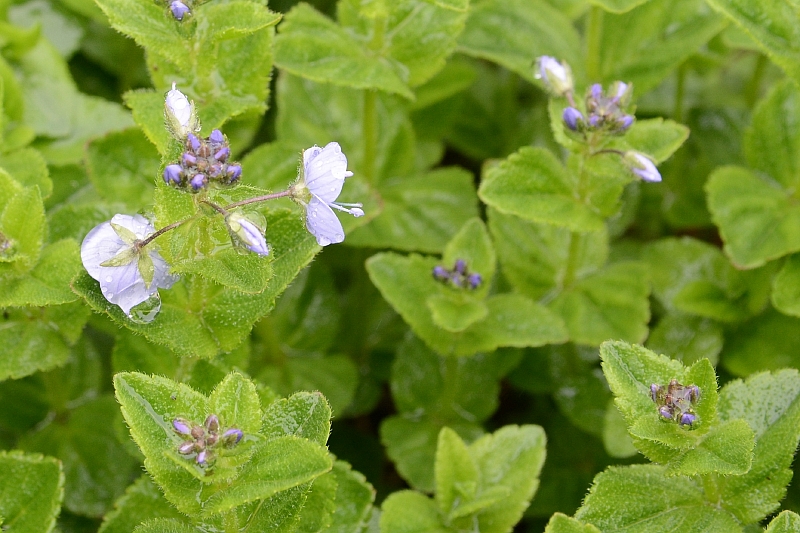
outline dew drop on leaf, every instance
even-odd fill
[[[161,309],[161,300],[159,295],[157,292],[146,300],[133,307],[127,317],[132,321],[139,324],[147,324],[153,322]]]

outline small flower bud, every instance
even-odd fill
[[[688,392],[688,397],[691,402],[694,403],[698,401],[700,397],[701,392],[699,388],[695,385],[691,385],[687,388]]]
[[[226,446],[231,447],[237,445],[243,437],[243,432],[238,429],[233,428],[224,432],[222,436],[222,441]]]
[[[223,168],[222,164],[218,163],[213,163],[208,169],[208,173],[211,178],[215,178],[219,177],[222,173],[223,172]]]
[[[196,462],[200,465],[203,466],[206,464],[207,460],[208,452],[205,450],[201,450],[198,454],[196,458]]]
[[[224,135],[222,133],[219,129],[214,129],[211,133],[209,137],[209,140],[214,143],[224,143],[225,141]]]
[[[631,92],[632,94],[632,87],[631,85],[621,81],[617,81],[610,87],[610,92],[612,96],[612,100],[619,105],[624,107],[629,103]]]
[[[188,455],[194,452],[195,448],[195,441],[186,441],[179,446],[178,450],[179,454]]]
[[[233,165],[229,165],[226,172],[231,182],[238,180],[241,175],[242,171],[242,167],[237,164]]]
[[[220,149],[214,154],[214,158],[218,161],[224,162],[229,156],[230,154],[230,150],[227,146]]]
[[[179,139],[183,139],[197,129],[197,119],[195,113],[194,106],[183,93],[176,88],[176,84],[173,82],[172,89],[166,94],[165,105],[165,115],[167,120],[167,124],[174,136]],[[177,0],[173,4],[177,3],[186,6]]]
[[[596,114],[591,114],[589,117],[588,122],[589,126],[593,129],[598,128],[603,120],[602,117]]]
[[[659,407],[658,411],[661,416],[665,419],[670,420],[673,418],[673,414],[671,408],[665,405],[660,407]]]
[[[653,162],[648,157],[641,153],[632,151],[628,151],[624,155],[625,162],[633,173],[644,181],[651,182],[659,182],[662,180],[661,176]]]
[[[481,285],[482,281],[482,276],[477,273],[473,273],[468,276],[467,281],[468,279],[469,288],[475,290]]]
[[[573,131],[577,131],[584,120],[583,116],[578,109],[572,107],[568,107],[564,109],[563,115],[563,119],[566,125],[569,129]]]
[[[205,442],[206,446],[211,447],[213,447],[217,442],[219,438],[217,434],[213,433],[206,437]]]
[[[214,414],[210,414],[205,421],[205,427],[209,432],[214,433],[219,430],[219,421],[218,417]]]
[[[200,426],[193,426],[190,433],[193,438],[197,440],[197,439],[201,439],[205,436],[205,432],[203,428]]]
[[[207,183],[207,179],[205,175],[197,173],[190,179],[190,184],[194,190],[198,190],[204,187]]]
[[[618,131],[623,132],[627,130],[632,125],[634,121],[634,117],[631,115],[625,115],[620,119],[619,124]]]
[[[434,278],[439,281],[445,281],[450,278],[450,274],[448,270],[441,266],[437,266],[433,268],[432,274]]]
[[[190,12],[189,8],[184,3],[179,0],[175,0],[171,2],[170,7],[172,14],[176,20],[181,21],[183,20],[184,16]]]
[[[225,220],[232,238],[235,244],[240,244],[251,251],[261,255],[269,255],[269,249],[262,231],[254,224],[239,213],[234,212],[228,214]]]
[[[172,423],[174,428],[176,432],[182,435],[191,435],[192,431],[192,427],[188,421],[182,418],[175,418]]]
[[[466,263],[463,259],[458,259],[455,264],[454,269],[454,271],[460,274],[465,274],[466,272]]]
[[[541,56],[537,61],[537,73],[536,77],[542,79],[549,90],[558,96],[563,96],[573,91],[573,80],[570,68],[568,64],[559,62],[555,58],[548,56]]]
[[[691,427],[696,420],[696,416],[694,414],[690,413],[684,413],[680,415],[679,425],[684,426],[689,425]]]
[[[165,183],[169,184],[174,183],[175,185],[179,185],[181,181],[181,177],[182,169],[179,165],[171,164],[166,167],[164,171],[163,176]]]
[[[650,385],[651,399],[655,402],[659,401],[658,400],[658,395],[662,388],[658,385],[654,383]]]
[[[201,147],[201,142],[194,134],[190,133],[187,135],[188,145],[195,153],[199,151]]]
[[[195,166],[197,163],[197,158],[193,154],[189,152],[185,152],[182,157],[183,161],[183,163],[187,166]]]

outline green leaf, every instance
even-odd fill
[[[624,13],[648,1],[649,0],[591,0],[592,5],[600,6],[605,10],[614,13]]]
[[[147,520],[155,518],[163,518],[181,520],[184,516],[165,500],[158,488],[147,475],[143,475],[137,479],[115,503],[114,509],[104,516],[103,522],[98,533],[131,533],[137,525]]]
[[[43,198],[49,197],[53,191],[53,182],[50,178],[47,163],[42,156],[37,150],[30,148],[23,148],[18,150],[0,155],[0,166],[5,170],[19,183],[25,187],[38,186]]]
[[[719,477],[717,488],[723,507],[744,523],[758,522],[777,509],[786,492],[786,487],[792,477],[791,463],[800,437],[800,376],[796,370],[783,370],[775,373],[762,373],[751,375],[746,381],[736,380],[726,385],[720,393],[719,414],[720,421],[729,421],[743,418],[755,433],[756,445],[751,468],[746,474],[739,476]]]
[[[796,6],[788,2],[761,2],[757,0],[709,0],[710,5],[730,18],[754,40],[763,51],[769,55],[771,59],[785,70],[788,75],[796,80],[800,80],[800,69],[798,69],[798,57],[800,57],[800,48],[794,37],[797,30],[796,21]]]
[[[607,341],[601,346],[600,352],[604,374],[615,397],[616,404],[628,423],[630,432],[638,449],[652,460],[664,463],[674,459],[679,461],[680,454],[697,446],[705,435],[715,427],[716,417],[717,392],[716,375],[708,360],[703,359],[688,368],[677,361],[662,355],[657,355],[642,347],[621,342]],[[664,421],[651,397],[650,384],[665,386],[673,379],[684,385],[695,385],[701,390],[701,396],[694,408],[697,419],[690,431],[671,421]]]
[[[766,533],[795,533],[800,532],[800,516],[791,511],[782,511],[780,514],[771,520],[766,530]]]
[[[795,317],[800,316],[800,255],[795,254],[787,258],[787,259],[773,281],[771,300],[774,307],[781,312]]]
[[[776,370],[787,367],[800,368],[800,358],[796,349],[797,344],[800,340],[800,320],[782,314],[774,310],[769,310],[761,315],[743,324],[727,336],[722,355],[722,363],[727,370],[737,376],[747,376],[756,372],[767,370]]]
[[[747,473],[750,469],[755,445],[753,431],[745,420],[732,420],[721,424],[713,430],[694,448],[667,464],[668,474],[699,475],[715,474],[724,475],[739,475]]]
[[[414,255],[404,257],[389,253],[375,255],[367,261],[367,270],[373,282],[387,300],[403,317],[417,335],[438,352],[444,355],[467,355],[483,351],[490,351],[501,346],[536,346],[565,341],[565,333],[559,319],[544,307],[520,295],[512,294],[493,295],[484,301],[489,311],[487,317],[458,333],[447,332],[437,327],[425,302],[433,294],[447,294],[458,289],[447,287],[433,279],[431,271],[439,263],[433,259]]]
[[[69,346],[76,342],[89,316],[88,309],[78,302],[42,308],[33,307],[5,311],[0,318],[0,322],[3,326],[0,330],[0,343],[4,348],[4,356],[0,361],[0,380],[11,378],[16,379],[33,373],[62,365],[67,361],[70,351]]]
[[[413,94],[407,86],[407,82],[389,59],[376,54],[345,29],[323,15],[307,4],[300,4],[292,9],[286,16],[275,42],[276,66],[293,74],[316,81],[348,86],[360,89],[377,89],[402,95],[413,99]]]
[[[301,156],[302,147],[289,142],[276,141],[262,144],[246,154],[241,163],[243,170],[243,174],[252,185],[271,191],[281,190],[288,186],[297,178],[299,161]]]
[[[242,530],[247,533],[259,533],[265,531],[280,533],[295,533],[299,523],[301,513],[308,496],[309,484],[308,483],[280,492],[269,498],[239,507],[239,524],[245,524]]]
[[[322,446],[326,445],[330,430],[331,409],[325,397],[320,392],[298,392],[288,398],[275,401],[266,408],[263,419],[263,433],[269,437],[292,436],[303,437]]]
[[[64,477],[58,460],[36,454],[25,454],[17,451],[7,452],[3,450],[0,454],[0,468],[4,474],[0,478],[0,515],[5,526],[12,526],[21,533],[48,533],[53,531],[64,493]]]
[[[335,511],[338,482],[336,475],[332,470],[314,480],[308,493],[306,501],[301,512],[300,522],[297,528],[297,533],[317,533],[329,527],[332,521],[332,516]]]
[[[154,180],[161,161],[158,153],[139,129],[129,129],[110,134],[89,143],[86,149],[87,170],[94,187],[103,198],[109,201],[123,201],[128,210],[135,211],[143,205],[153,204],[153,190]]]
[[[156,518],[145,522],[136,527],[133,533],[192,533],[197,531],[195,528],[181,521],[175,519],[161,518]]]
[[[473,177],[469,172],[457,167],[437,169],[423,175],[391,179],[382,182],[379,190],[383,203],[383,208],[376,218],[348,234],[347,243],[356,246],[383,248],[434,253],[441,252],[447,242],[467,220],[478,215],[478,204],[473,185]]]
[[[6,239],[11,242],[10,255],[11,263],[0,262],[0,276],[17,275],[23,274],[31,269],[37,262],[40,255],[46,229],[44,208],[38,187],[20,189],[8,201],[0,214],[0,230]],[[6,250],[3,255],[9,254]]]
[[[363,475],[352,469],[349,464],[343,461],[338,460],[334,462],[332,473],[336,477],[337,487],[335,498],[336,507],[332,517],[331,523],[323,532],[328,533],[347,533],[357,531],[364,525],[368,518],[375,496],[375,491]]]
[[[646,344],[647,348],[657,353],[665,353],[687,365],[691,364],[703,358],[707,358],[714,365],[716,364],[723,346],[723,330],[721,326],[712,320],[684,314],[672,313],[663,317],[651,331]]]
[[[672,156],[683,144],[689,136],[689,128],[673,121],[656,118],[636,121],[620,140],[616,142],[612,142],[610,146],[622,150],[635,150],[646,154],[652,158],[656,164],[660,164]]]
[[[277,493],[308,482],[331,470],[332,462],[325,448],[304,438],[287,435],[269,440],[258,446],[250,459],[243,467],[235,482],[222,490],[211,495],[203,504],[203,511],[206,516],[226,511],[245,503],[267,498]]]
[[[585,524],[573,518],[560,513],[555,513],[549,521],[545,530],[545,533],[598,533],[601,531],[591,524]]]
[[[383,420],[380,427],[381,440],[386,448],[386,453],[393,462],[399,474],[412,486],[418,490],[431,492],[435,489],[434,470],[438,436],[444,424],[430,417],[392,416]],[[473,423],[455,420],[445,423],[462,438],[468,441],[473,441],[483,433],[482,429]]]
[[[637,8],[620,15],[604,14],[602,22],[600,81],[607,84],[619,79],[632,84],[638,94],[644,94],[656,86],[679,65],[696,52],[726,26],[724,18],[710,11],[702,0],[689,0],[676,4],[669,0],[650,0]]]
[[[380,519],[380,533],[447,533],[452,531],[442,523],[436,504],[424,495],[413,491],[405,490],[392,493],[382,504],[382,513]]]
[[[211,394],[209,400],[210,412],[218,415],[222,424],[227,427],[235,427],[246,433],[257,433],[261,427],[261,409],[259,397],[254,383],[237,372],[232,372],[226,376],[224,380],[218,384]]]
[[[66,481],[64,507],[73,513],[100,518],[110,509],[114,500],[123,493],[131,478],[139,468],[139,462],[129,455],[117,438],[115,427],[120,416],[118,406],[111,395],[103,395],[72,410],[66,424],[57,422],[51,423],[42,431],[23,438],[19,444],[21,448],[48,454],[61,460]]]
[[[506,214],[512,214],[537,222],[557,225],[576,231],[596,231],[603,228],[603,217],[588,204],[577,197],[577,182],[548,149],[524,147],[497,166],[491,167],[486,173],[481,183],[478,193],[481,199],[490,206]]]
[[[534,80],[534,63],[536,58],[543,55],[553,56],[570,64],[574,70],[582,67],[580,38],[569,19],[548,3],[540,0],[527,1],[521,0],[473,0],[466,26],[459,40],[458,51],[476,57],[493,61],[512,71],[531,82]]]
[[[729,322],[743,320],[748,314],[745,298],[747,288],[744,277],[731,266],[729,262],[716,247],[689,237],[663,239],[645,247],[641,256],[643,260],[648,262],[654,293],[668,311],[678,311]]]
[[[284,364],[265,367],[257,376],[258,380],[265,383],[283,395],[289,395],[295,392],[305,390],[319,390],[330,403],[331,411],[337,415],[343,413],[352,402],[358,385],[359,376],[357,367],[349,357],[344,355],[332,355],[324,357],[292,357],[287,359]]]
[[[151,343],[143,338],[123,329],[118,332],[114,341],[114,345],[111,355],[113,372],[128,372],[137,371],[145,373],[170,377],[174,377],[179,366],[179,358],[168,349],[163,346]]]
[[[668,477],[663,468],[655,465],[635,465],[626,467],[612,467],[596,476],[589,493],[582,506],[575,514],[575,519],[592,524],[602,531],[614,531],[625,530],[633,532],[658,531],[679,531],[688,526],[697,527],[708,533],[726,533],[741,531],[741,527],[735,518],[727,511],[708,504],[701,486],[689,477]]]
[[[337,11],[340,23],[358,36],[360,40],[370,42],[369,46],[393,63],[403,79],[412,87],[420,86],[444,67],[446,58],[454,51],[457,37],[464,28],[469,6],[469,0],[403,0],[382,3],[377,12],[368,15],[359,0],[345,0],[339,4]]]
[[[478,488],[479,474],[477,466],[470,455],[467,447],[463,440],[451,429],[445,427],[439,432],[436,452],[435,469],[436,491],[436,502],[444,516],[452,517],[458,511],[458,507],[474,499]]]
[[[246,0],[233,0],[224,4],[211,4],[198,6],[195,15],[198,19],[199,30],[203,37],[216,41],[225,41],[245,36],[275,25],[281,20],[282,14],[271,12],[259,3]]]
[[[69,238],[44,247],[40,259],[34,268],[22,277],[9,279],[0,279],[0,307],[18,307],[56,305],[72,302],[76,299],[76,295],[69,289],[69,283],[81,270],[78,244]]]
[[[606,415],[603,422],[602,431],[603,444],[606,452],[611,456],[617,458],[625,458],[630,457],[638,453],[627,430],[627,425],[622,415],[616,407],[613,402],[609,402],[606,411]]]
[[[158,151],[162,156],[168,154],[175,145],[175,140],[164,125],[164,95],[153,90],[138,89],[126,92],[123,96],[124,102],[132,111],[133,118],[138,126],[142,129],[147,138],[155,145]]]

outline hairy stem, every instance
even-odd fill
[[[188,222],[196,217],[196,215],[173,223],[160,229],[153,233],[143,240],[139,241],[137,245],[139,249],[143,248],[162,235],[170,231],[175,229]]]
[[[290,190],[280,192],[251,198],[237,202],[232,203],[222,208],[224,211],[228,211],[236,207],[264,201],[266,201],[283,197],[287,197],[292,195],[292,191]]]

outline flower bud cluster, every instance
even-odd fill
[[[213,464],[215,457],[215,452],[221,447],[230,449],[236,446],[243,437],[243,432],[235,428],[230,428],[221,433],[219,418],[214,414],[210,414],[206,419],[203,425],[194,424],[183,418],[175,418],[172,423],[175,432],[187,439],[178,448],[179,453],[186,456],[193,456],[197,464],[203,467]]]
[[[456,288],[474,290],[480,287],[482,283],[482,276],[478,273],[470,273],[467,268],[466,262],[459,258],[455,263],[453,269],[449,270],[442,266],[438,266],[434,267],[432,272],[434,279],[443,283],[451,285]]]
[[[622,134],[634,123],[634,116],[626,112],[631,100],[632,86],[623,82],[617,81],[609,87],[608,92],[604,92],[600,84],[592,85],[585,100],[587,116],[575,107],[571,106],[564,109],[563,116],[564,123],[570,130],[578,132],[593,131],[604,131],[614,134]]]
[[[686,426],[692,426],[697,418],[693,411],[694,406],[700,398],[701,390],[695,385],[683,386],[677,380],[673,379],[666,388],[657,384],[651,384],[650,388],[651,394],[651,399],[657,404],[659,414],[663,419],[677,422],[681,427]]]
[[[164,181],[170,185],[196,192],[206,188],[212,181],[226,186],[234,183],[241,177],[242,167],[237,163],[229,162],[230,148],[226,137],[218,130],[213,130],[209,137],[202,139],[190,133],[186,136],[185,145],[185,150],[178,163],[171,164],[166,167],[163,174]]]
[[[186,15],[191,15],[190,9],[183,1],[179,0],[172,0],[169,4],[169,9],[174,18],[179,21],[182,21]]]

